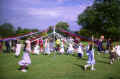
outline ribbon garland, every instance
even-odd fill
[[[76,33],[69,32],[65,30],[61,29],[58,29],[59,31],[71,36],[76,37],[83,40],[88,41],[92,41],[92,38],[87,37],[75,34]],[[13,37],[3,38],[5,39],[0,39],[0,41],[14,40],[22,38],[28,36],[39,33],[41,32],[36,32],[32,33],[34,32],[30,33],[32,32],[22,35]],[[33,39],[33,41],[41,38],[40,36],[39,38]],[[48,28],[47,30],[41,31],[44,32],[48,32]],[[50,35],[49,33],[47,36]]]
[[[92,38],[87,37],[78,35],[74,33],[72,33],[62,29],[62,30],[59,31],[63,32],[64,32],[64,33],[74,37],[78,37],[80,39],[87,41],[92,41]]]
[[[28,36],[39,33],[40,32],[36,32],[32,33],[34,32],[30,33],[32,32],[25,34],[21,36],[22,35],[18,36],[11,37],[0,39],[0,41],[1,41],[14,40],[22,38]]]

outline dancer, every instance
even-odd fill
[[[69,46],[67,52],[68,56],[70,54],[73,54],[74,49],[72,43],[69,43]]]
[[[119,63],[120,57],[120,46],[118,42],[117,42],[116,46],[115,46],[117,58],[117,59]]]
[[[110,38],[106,40],[106,49],[105,53],[109,53],[109,49],[111,46],[112,42]]]
[[[88,60],[86,65],[84,65],[84,67],[85,71],[88,67],[91,67],[91,70],[94,71],[95,70],[94,65],[95,64],[94,51],[93,46],[91,42],[89,42],[87,51],[88,55]]]
[[[19,40],[16,45],[15,56],[18,57],[20,55],[22,44],[21,45]]]
[[[82,58],[83,56],[83,46],[81,42],[77,50],[78,54],[78,57]]]
[[[40,49],[39,44],[39,40],[37,40],[36,44],[33,51],[33,54],[35,54],[39,55]]]
[[[31,51],[31,45],[29,40],[26,40],[25,44],[24,51],[23,55],[22,60],[21,59],[18,63],[20,66],[19,70],[21,70],[23,72],[27,72],[27,69],[28,67],[31,63],[30,55],[29,55]]]
[[[10,44],[10,40],[6,40],[5,43],[6,48],[6,52],[9,53],[11,52]]]
[[[103,45],[103,40],[101,39],[99,39],[98,44],[98,49],[99,53],[103,53],[104,52]]]
[[[45,54],[51,55],[50,54],[50,50],[49,39],[46,39],[45,42]]]
[[[54,50],[54,39],[51,38],[49,42],[50,44],[50,51],[53,52]]]
[[[40,41],[40,52],[43,52],[43,39],[42,38],[38,41]]]
[[[109,52],[110,56],[110,64],[114,64],[113,63],[115,59],[116,55],[115,53],[116,51],[115,47],[111,46],[109,51],[111,52]]]
[[[60,49],[60,39],[56,38],[56,51],[59,51]]]
[[[60,49],[60,53],[63,54],[64,52],[64,44],[62,39]]]

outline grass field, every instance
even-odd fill
[[[100,56],[95,56],[96,62],[96,66],[95,64],[96,71],[89,71],[91,70],[85,71],[83,69],[83,65],[85,65],[86,64],[87,56],[84,56],[83,59],[80,59],[76,56],[78,55],[71,56],[73,55],[67,56],[68,55],[56,56],[53,55],[49,56],[45,56],[41,55],[37,56],[35,55],[31,55],[32,64],[29,67],[29,68],[28,72],[22,72],[17,70],[19,67],[17,63],[21,58],[21,55],[19,58],[15,58],[13,53],[9,54],[4,53],[0,53],[0,79],[120,79],[120,62],[117,62],[117,61],[113,64],[111,65],[110,66],[108,56],[110,55]]]

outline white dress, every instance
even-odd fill
[[[39,45],[36,45],[34,48],[34,52],[33,50],[34,54],[37,54],[38,55],[40,51],[40,49]]]
[[[63,55],[64,51],[64,45],[65,44],[61,43],[60,53],[62,53]]]
[[[21,66],[25,66],[23,65],[29,66],[27,65],[31,64],[31,62],[30,55],[29,55],[31,51],[31,48],[30,41],[27,40],[27,43],[29,43],[29,48],[26,48],[23,54],[22,59],[23,60],[21,60],[17,63]]]
[[[22,55],[22,60],[21,60],[17,63],[21,66],[27,65],[26,66],[30,64],[31,64],[31,60],[28,52],[24,52],[23,57]]]
[[[48,41],[46,39],[45,44],[45,52],[46,54],[50,54],[50,45]]]
[[[73,53],[74,49],[71,43],[70,43],[68,48],[67,53]]]
[[[15,55],[18,56],[19,56],[21,51],[21,46],[23,45],[19,44],[16,44],[16,50]]]
[[[77,50],[77,52],[82,54],[83,57],[83,51],[82,46],[79,46]]]
[[[114,48],[116,49],[116,53],[119,57],[120,55],[120,45],[118,45]]]

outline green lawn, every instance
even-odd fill
[[[78,55],[72,56],[73,55],[69,56],[65,55],[61,56],[52,56],[54,55],[49,56],[45,56],[41,55],[37,56],[35,55],[31,55],[32,64],[29,67],[29,68],[28,72],[22,72],[17,70],[19,67],[17,63],[21,58],[21,55],[19,58],[15,58],[12,52],[11,54],[0,53],[0,79],[120,79],[120,62],[117,62],[117,60],[114,64],[110,65],[109,62],[108,55],[103,56],[95,56],[96,60],[96,66],[95,64],[96,70],[97,71],[84,71],[83,69],[83,65],[86,64],[87,56],[84,56],[83,59],[80,59],[76,56]]]

